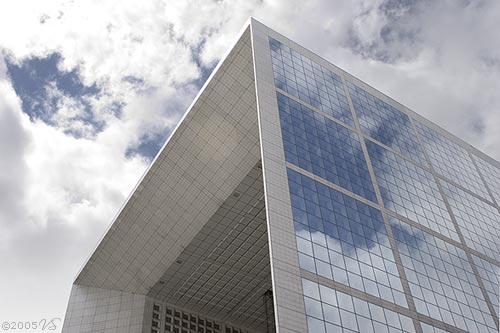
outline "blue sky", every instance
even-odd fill
[[[144,4],[136,1],[49,1],[21,0],[0,5],[0,176],[0,260],[3,265],[0,280],[0,320],[37,320],[43,317],[63,317],[73,278],[152,159],[180,118],[216,64],[250,15],[293,39],[496,158],[500,159],[500,46],[497,42],[500,29],[500,3],[494,0],[474,1],[313,0],[308,2],[283,0],[263,1],[150,1]]]
[[[84,85],[81,81],[79,76],[78,69],[74,68],[69,71],[59,70],[58,65],[61,60],[61,54],[55,52],[42,57],[32,57],[25,59],[19,63],[11,63],[7,57],[6,62],[9,77],[16,94],[21,101],[21,107],[23,112],[28,115],[31,121],[42,121],[51,126],[57,126],[52,117],[57,112],[60,100],[65,96],[72,98],[80,102],[80,112],[70,119],[73,121],[81,121],[92,128],[92,132],[99,132],[103,130],[103,123],[95,120],[92,113],[92,106],[87,101],[87,96],[98,96],[100,90],[96,84],[89,86]],[[69,130],[65,132],[76,137],[81,137],[82,133]],[[62,93],[58,95],[51,94],[51,90],[57,90]]]

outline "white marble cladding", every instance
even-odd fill
[[[146,296],[124,292],[92,287],[73,285],[64,323],[62,331],[70,333],[77,332],[81,333],[86,332],[139,332],[143,331],[143,319],[146,300]]]
[[[273,32],[259,22],[252,20],[252,38],[255,66],[255,75],[258,105],[263,172],[270,251],[276,326],[278,332],[303,332],[307,331],[305,312],[293,221],[290,200],[281,132],[271,60],[269,45],[269,37]]]

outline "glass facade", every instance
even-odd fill
[[[492,194],[491,194],[494,201],[498,204],[500,204],[500,169],[494,166],[482,159],[478,157],[473,156],[473,160],[474,159],[479,171]]]
[[[285,157],[287,161],[301,168],[366,198],[372,201],[376,200],[366,161],[363,154],[359,137],[356,133],[303,105],[282,94],[278,93],[278,105],[282,130]]]
[[[458,187],[446,182],[442,182],[445,194],[451,207],[453,213],[463,235],[466,244],[471,248],[492,258],[500,258],[500,214],[497,208]]]
[[[381,212],[373,207],[352,198],[295,171],[289,170],[289,182],[293,214],[295,224],[300,265],[303,269],[363,291],[367,293],[403,306],[407,306],[398,272],[388,239]]]
[[[318,333],[325,332],[404,332],[412,333],[416,331],[411,318],[375,304],[322,285],[303,278],[304,299],[309,331]]]
[[[465,188],[486,199],[490,198],[487,192],[485,185],[481,179],[478,171],[474,164],[470,155],[467,150],[443,135],[416,121],[416,126],[423,144],[433,167],[439,174],[455,182]]]
[[[477,278],[473,272],[465,251],[445,241],[391,217],[390,221],[408,281],[417,312],[470,332],[482,332],[495,331],[496,327],[480,289]]]
[[[271,38],[269,39],[283,147],[286,163],[292,215],[295,228],[297,252],[302,278],[304,304],[309,332],[498,332],[500,269],[500,165],[484,158],[452,136],[422,120],[391,101],[316,57]]]
[[[418,144],[409,116],[377,98],[350,82],[347,83],[348,88],[355,112],[356,112],[361,130],[365,134],[383,144],[388,146],[421,164],[425,164],[425,159],[421,149]]]
[[[455,240],[459,239],[454,225],[448,212],[444,201],[439,192],[438,185],[432,173],[420,167],[390,151],[370,141],[367,141],[367,146],[382,197],[384,206],[388,209],[408,218],[420,224],[443,234]]]
[[[499,304],[500,282],[500,266],[499,266],[475,256],[473,256],[474,263],[478,269],[480,275],[483,283],[484,284],[498,317],[499,313]]]
[[[276,87],[282,90],[304,102],[325,114],[329,115],[351,126],[354,126],[353,117],[350,110],[342,81],[339,75],[312,61],[298,52],[271,38],[270,42],[271,52],[273,59],[273,70],[275,79]]]

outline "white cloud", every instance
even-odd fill
[[[500,4],[495,1],[470,2],[450,1],[405,2],[360,0],[354,1],[287,1],[283,0],[255,1],[120,1],[49,1],[22,0],[0,4],[0,50],[19,63],[33,56],[43,57],[58,51],[62,57],[61,70],[78,69],[85,85],[97,84],[102,89],[98,95],[88,97],[94,117],[107,125],[96,134],[87,124],[73,120],[83,107],[80,101],[50,87],[59,100],[54,127],[39,121],[32,122],[21,110],[21,105],[6,75],[5,64],[0,60],[0,157],[1,174],[0,179],[0,260],[11,273],[0,277],[1,313],[22,319],[26,310],[34,320],[40,314],[63,316],[72,277],[149,163],[138,156],[125,157],[127,148],[137,146],[142,137],[172,129],[198,89],[191,83],[201,75],[196,60],[209,67],[223,54],[250,14],[357,76],[495,157],[500,159],[500,74],[500,44],[495,43],[500,26]],[[122,105],[121,116],[117,116],[108,109],[115,103]],[[84,133],[81,139],[65,134],[65,129]],[[193,60],[192,50],[198,48],[201,53]],[[20,298],[13,290],[22,292]]]
[[[19,59],[33,55],[45,55],[56,50],[64,56],[64,67],[69,68],[80,66],[85,83],[110,82],[108,89],[121,89],[120,81],[125,75],[143,78],[149,85],[160,86],[166,81],[183,82],[198,75],[197,68],[189,61],[191,55],[188,45],[174,39],[170,32],[171,26],[162,13],[167,10],[162,2],[139,3],[135,1],[123,1],[118,4],[112,1],[92,1],[84,2],[53,1],[43,3],[25,0],[9,4],[0,14],[3,27],[9,27],[0,31],[0,39],[3,47],[11,52]],[[41,16],[45,17],[44,23],[39,22]]]
[[[0,170],[2,170],[0,177],[0,226],[4,231],[0,237],[0,244],[4,244],[5,238],[9,237],[12,231],[8,227],[13,221],[26,219],[24,208],[22,204],[25,196],[25,188],[27,184],[26,174],[27,166],[24,154],[32,142],[32,138],[25,129],[21,121],[22,117],[18,99],[9,82],[5,80],[6,70],[4,62],[0,58],[0,157]]]
[[[124,154],[125,146],[117,144],[104,134],[93,140],[75,138],[62,132],[61,128],[50,126],[40,121],[32,122],[21,110],[20,102],[5,75],[5,66],[2,60],[0,64],[0,151],[0,168],[2,172],[0,179],[0,224],[2,231],[0,238],[0,258],[3,273],[0,278],[0,292],[3,300],[0,304],[0,311],[3,320],[38,320],[45,316],[63,316],[72,279],[100,235],[112,218],[141,173],[145,170],[146,162],[138,157],[125,159]]]
[[[352,2],[348,5],[325,1],[320,7],[329,9],[322,10],[323,17],[299,25],[296,39],[363,80],[419,113],[437,123],[492,156],[500,159],[500,134],[497,130],[500,126],[500,96],[497,92],[500,87],[500,44],[494,43],[499,27],[500,3],[493,1],[470,2],[450,1],[429,2],[413,1],[406,2],[388,1],[383,2],[359,1]],[[311,16],[309,11],[304,11],[303,17]],[[322,32],[314,38],[314,31]],[[388,64],[380,59],[391,60]],[[327,40],[333,43],[323,43]]]

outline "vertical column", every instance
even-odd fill
[[[251,25],[255,80],[258,110],[261,150],[268,231],[276,326],[277,332],[306,332],[307,328],[301,280],[293,221],[284,153],[281,132],[276,94],[273,75],[269,42],[269,29],[253,19]]]

